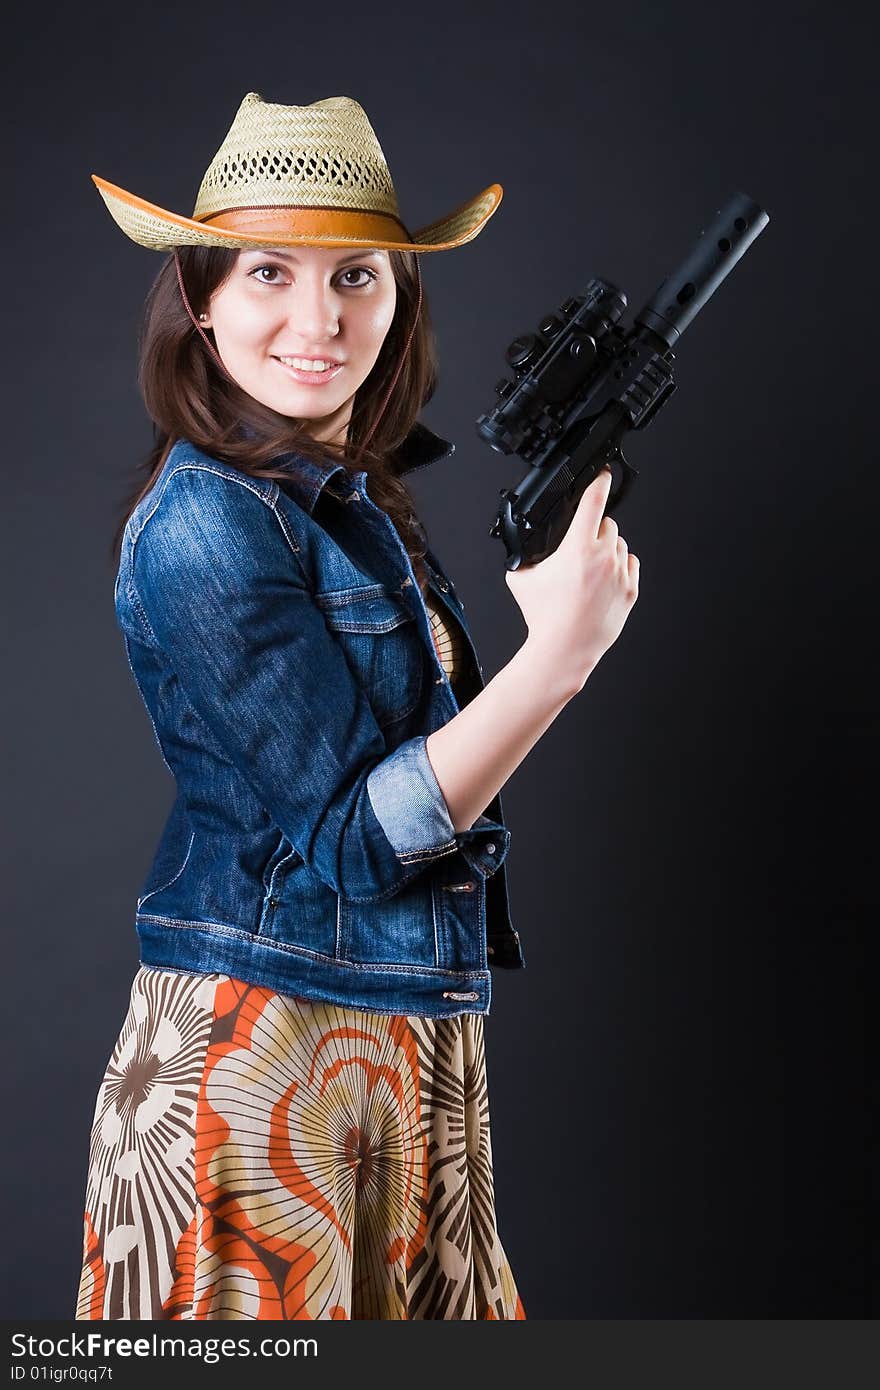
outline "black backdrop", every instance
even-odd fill
[[[4,1314],[14,1317],[72,1317],[78,1275],[87,1145],[97,1086],[124,1015],[137,958],[133,901],[173,794],[114,627],[111,527],[150,432],[135,386],[135,333],[144,295],[161,261],[117,231],[89,178],[92,172],[184,213],[245,91],[290,104],[347,94],[363,103],[381,139],[410,226],[430,221],[494,180],[504,185],[504,204],[476,242],[421,261],[439,340],[442,380],[423,418],[459,448],[412,482],[432,542],[466,601],[487,679],[514,653],[525,628],[503,580],[503,548],[486,536],[500,490],[520,473],[478,441],[473,420],[490,406],[506,343],[598,273],[621,285],[638,308],[733,190],[751,194],[772,220],[679,345],[676,399],[628,451],[641,476],[619,525],[641,561],[641,595],[620,639],[505,788],[513,914],[529,961],[525,973],[496,973],[487,1042],[499,1230],[530,1318],[863,1317],[869,1309],[865,936],[878,897],[869,870],[872,797],[865,798],[877,708],[870,676],[876,544],[873,160],[869,166],[871,34],[840,6],[747,2],[721,10],[694,3],[451,4],[402,12],[398,4],[240,7],[217,0],[209,6],[20,11],[8,39],[4,284],[6,603],[12,646],[5,684],[8,784],[4,888]]]

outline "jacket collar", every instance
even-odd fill
[[[398,476],[403,476],[453,454],[456,446],[431,430],[418,420],[406,438],[392,456],[392,463]],[[291,466],[289,487],[299,504],[311,514],[321,491],[330,479],[340,474],[352,476],[343,463],[322,465],[294,453],[282,456],[283,461]],[[339,492],[335,487],[330,490],[338,497],[346,497],[350,489]]]
[[[451,455],[455,452],[455,444],[438,435],[418,420],[395,455],[396,473],[402,475]]]

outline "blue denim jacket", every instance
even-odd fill
[[[429,617],[405,548],[387,515],[366,493],[366,475],[288,455],[275,462],[290,469],[290,480],[255,480],[178,439],[155,482],[125,525],[114,603],[131,669],[178,792],[138,899],[135,924],[143,963],[182,971],[223,973],[278,991],[379,1012],[436,1016],[490,1012],[490,966],[522,967],[525,959],[510,920],[505,865],[510,839],[498,795],[469,830],[456,832],[426,752],[426,738],[484,686],[460,600],[430,548],[426,557],[433,594],[459,621],[466,635],[467,662],[457,699],[434,648]],[[455,447],[418,423],[401,449],[401,474],[453,453]]]

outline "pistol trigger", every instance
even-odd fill
[[[620,448],[616,447],[614,451],[614,460],[621,465],[621,474],[620,485],[609,498],[606,507],[606,513],[610,511],[612,507],[618,506],[628,492],[631,485],[638,474],[638,470],[631,465]]]

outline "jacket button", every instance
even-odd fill
[[[273,909],[278,907],[280,900],[276,898],[270,898],[268,905]]]
[[[487,852],[490,854],[494,853],[496,849],[495,843],[489,843],[486,847]]]

